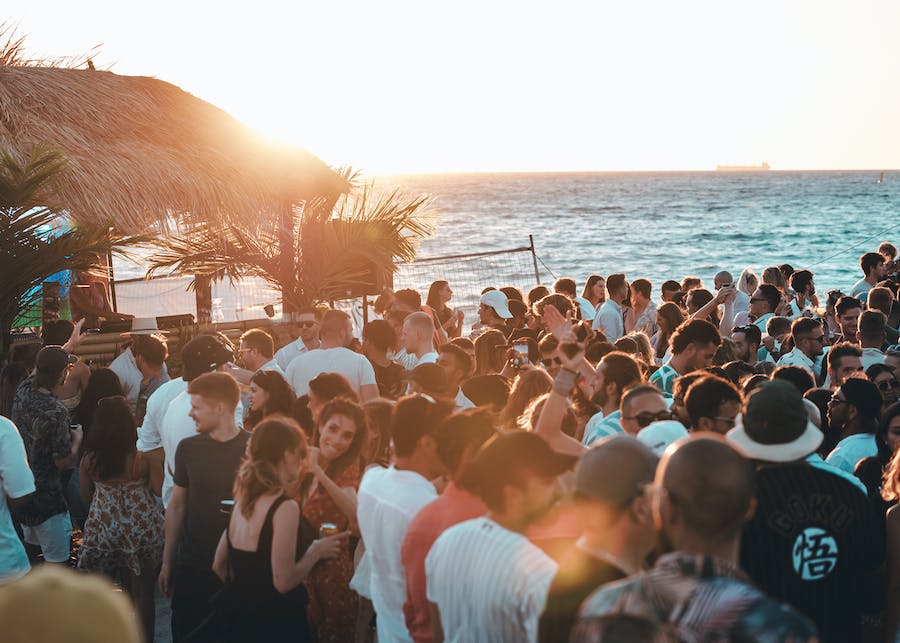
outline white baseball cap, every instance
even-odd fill
[[[688,436],[688,432],[680,421],[672,420],[660,420],[652,423],[637,433],[636,438],[651,448],[657,455],[661,456],[668,446],[674,442],[684,437]]]
[[[501,291],[497,290],[490,290],[482,295],[480,302],[485,305],[494,309],[498,316],[504,319],[511,319],[513,316],[509,309],[507,296]]]

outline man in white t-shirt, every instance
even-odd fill
[[[140,330],[132,332],[132,343],[127,349],[113,360],[109,367],[118,376],[126,398],[138,424],[142,423],[149,397],[161,386],[170,379],[165,361],[168,355],[168,347],[163,336]]]
[[[560,493],[557,477],[574,467],[576,457],[557,453],[535,433],[513,432],[493,437],[477,454],[467,474],[489,511],[487,516],[463,522],[447,529],[436,541],[426,557],[427,596],[432,605],[432,623],[437,639],[476,643],[482,641],[536,641],[539,618],[544,609],[549,588],[558,567],[554,561],[524,536],[523,532],[551,508]]]
[[[205,373],[225,369],[234,358],[231,350],[218,337],[211,335],[200,335],[187,343],[182,350],[183,377],[168,382],[162,386],[149,398],[144,422],[138,430],[137,449],[163,461],[165,473],[162,491],[163,504],[168,505],[174,483],[173,479],[177,446],[183,439],[197,434],[195,422],[190,416],[190,397],[187,392],[188,382]],[[243,415],[242,404],[238,403],[234,420],[242,427]]]
[[[438,356],[434,346],[434,324],[428,314],[420,311],[409,314],[404,320],[399,339],[403,352],[393,359],[410,372],[418,365],[426,363],[436,363]]]
[[[416,395],[403,398],[396,404],[391,423],[391,431],[396,457],[395,464],[388,468],[374,467],[367,470],[360,483],[357,505],[357,517],[361,536],[366,546],[368,573],[358,580],[365,585],[359,589],[363,595],[371,597],[376,614],[377,638],[380,643],[412,642],[402,609],[406,598],[406,578],[401,556],[401,546],[410,522],[421,508],[439,496],[431,481],[443,473],[443,466],[437,452],[437,444],[433,432],[454,408],[450,402],[435,402],[428,396]]]
[[[300,355],[292,360],[287,369],[285,377],[299,398],[309,392],[309,381],[321,373],[337,373],[345,377],[359,395],[361,403],[379,396],[373,366],[364,356],[347,348],[353,339],[352,319],[345,313],[337,310],[329,310],[322,318],[320,332],[321,348]]]
[[[321,316],[319,311],[314,308],[303,308],[294,314],[299,331],[299,337],[281,348],[275,354],[275,359],[282,370],[286,371],[291,361],[299,355],[306,353],[319,347],[319,329]]]
[[[794,344],[794,348],[779,359],[777,366],[784,366],[790,365],[804,367],[817,381],[821,368],[822,356],[824,352],[824,346],[826,339],[824,328],[816,319],[801,317],[792,322],[791,334]]]
[[[35,491],[35,481],[27,460],[24,443],[15,425],[7,418],[0,416],[0,584],[18,578],[29,571],[30,565],[26,552],[14,528],[7,503],[14,505],[22,501]]]
[[[860,258],[860,266],[864,274],[863,278],[856,282],[849,293],[851,297],[855,297],[865,301],[868,292],[880,281],[884,278],[885,272],[885,259],[881,254],[874,252],[869,252],[864,254]]]

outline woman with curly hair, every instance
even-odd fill
[[[362,408],[353,401],[337,398],[325,404],[320,413],[309,460],[309,470],[302,482],[300,489],[303,516],[314,528],[321,529],[323,525],[332,525],[342,532],[355,527],[356,511],[356,494],[361,478],[360,455],[369,442],[366,417]],[[309,613],[311,624],[318,643],[340,643],[354,640],[356,623],[349,615],[355,615],[358,608],[358,595],[348,587],[354,571],[352,553],[347,543],[343,543],[335,557],[316,568],[305,581],[310,596]]]

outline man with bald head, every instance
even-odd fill
[[[600,589],[585,601],[572,639],[584,642],[601,641],[602,617],[615,613],[676,625],[683,640],[794,641],[815,641],[815,626],[787,606],[772,600],[754,587],[738,565],[742,528],[755,509],[753,465],[715,434],[698,433],[670,445],[658,466],[653,487],[652,506],[656,528],[671,551],[660,557],[652,569]]]
[[[749,295],[739,289],[735,288],[736,292],[733,304],[733,311],[736,317],[740,313],[747,312],[749,308],[750,299]],[[719,271],[714,278],[714,287],[717,292],[723,287],[736,285],[731,273],[727,271]]]
[[[551,584],[545,609],[540,621],[538,639],[540,643],[567,643],[581,603],[591,593],[601,586],[639,572],[646,558],[657,543],[648,498],[643,489],[653,481],[658,458],[651,449],[631,436],[619,434],[601,439],[581,457],[575,472],[575,502],[581,530],[581,538],[560,558],[560,566]]]

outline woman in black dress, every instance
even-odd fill
[[[298,505],[289,497],[296,494],[299,475],[304,471],[308,448],[304,434],[294,421],[282,416],[268,416],[255,427],[235,483],[235,502],[228,527],[221,537],[212,569],[227,584],[218,608],[220,632],[226,641],[310,641],[306,612],[307,598],[301,583],[319,561],[333,557],[345,546],[346,532],[310,542],[311,529],[302,519]]]

